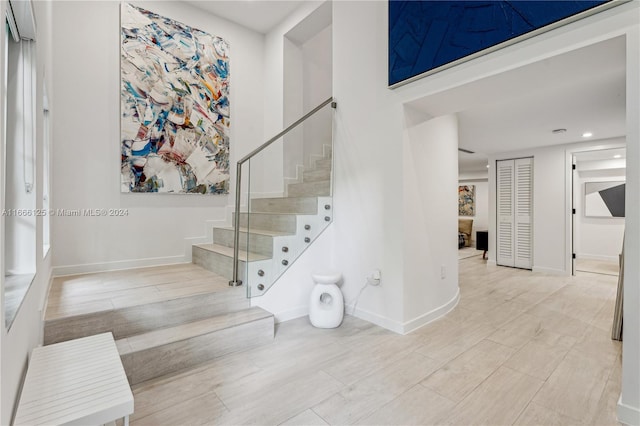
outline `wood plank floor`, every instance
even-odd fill
[[[576,271],[596,273],[619,276],[619,261],[609,261],[586,259],[582,259],[578,258],[575,262],[576,262]]]
[[[353,317],[347,317],[341,328],[330,330],[315,329],[303,318],[279,324],[273,344],[238,354],[223,357],[193,370],[143,383],[134,387],[135,412],[131,419],[133,425],[217,424],[308,425],[342,424],[385,425],[475,424],[494,425],[616,425],[615,412],[621,381],[621,345],[609,339],[617,277],[582,273],[575,277],[555,277],[514,269],[489,266],[478,256],[460,261],[461,300],[458,306],[445,317],[406,336],[400,336]]]

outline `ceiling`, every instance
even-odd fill
[[[202,0],[182,0],[202,10],[209,12],[250,29],[262,33],[267,33],[282,21],[296,9],[305,2],[302,0],[219,0],[210,1]]]
[[[585,141],[581,134],[588,131],[593,133],[591,140],[625,136],[625,80],[626,70],[624,37],[618,37],[471,83],[412,102],[411,106],[431,116],[457,113],[459,121],[459,146],[477,153],[491,154]],[[553,134],[552,130],[560,128],[567,129],[563,134]],[[460,153],[461,160],[468,154]]]
[[[480,153],[474,153],[472,154],[459,151],[458,154],[458,159],[459,173],[470,174],[474,175],[481,174],[486,174],[488,170],[486,166],[488,163],[488,159],[487,155]]]
[[[589,151],[579,152],[575,153],[576,160],[579,162],[592,161],[598,161],[614,159],[626,159],[626,148],[617,148],[613,149],[606,149]]]

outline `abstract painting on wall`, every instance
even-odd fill
[[[230,123],[229,90],[229,45],[224,39],[128,4],[123,4],[121,10],[121,192],[227,194],[229,190],[229,127]]]
[[[625,182],[621,181],[612,181],[608,182],[585,182],[585,200],[584,213],[586,217],[606,217],[610,218],[617,217],[625,217]]]
[[[458,190],[459,204],[459,216],[475,216],[475,185],[461,185]]]

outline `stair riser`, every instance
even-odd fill
[[[251,203],[251,212],[268,213],[278,213],[301,214],[317,214],[317,199],[313,198],[272,198],[254,199]]]
[[[290,184],[288,187],[288,191],[287,193],[289,197],[300,197],[323,196],[330,196],[330,181],[321,181],[319,182],[314,182],[295,184]]]
[[[133,385],[158,377],[196,366],[221,356],[255,347],[273,341],[274,331],[274,320],[272,316],[263,319],[239,325],[210,333],[144,350],[125,354],[121,357],[129,382]]]
[[[233,278],[233,258],[194,246],[192,248],[192,259],[193,263],[230,280]],[[246,263],[242,259],[239,263],[238,274],[240,280],[244,280],[244,274],[246,267]]]
[[[281,232],[291,233],[295,233],[296,229],[296,216],[285,214],[280,215],[274,214],[251,213],[250,219],[248,213],[241,213],[240,218],[240,227],[248,228],[250,223],[251,229],[258,229]],[[235,220],[235,212],[233,215],[233,220]]]
[[[331,169],[332,165],[332,159],[330,158],[326,159],[317,160],[315,163],[315,169]]]
[[[239,237],[240,249],[247,251],[247,244],[249,247],[249,251],[271,257],[273,253],[273,237],[265,235],[249,233],[248,242],[247,240],[247,232],[240,232]],[[213,228],[213,240],[215,244],[223,245],[227,247],[234,247],[234,239],[235,235],[233,230],[218,228]]]
[[[233,292],[211,293],[200,294],[165,301],[88,314],[81,315],[46,321],[44,329],[44,341],[45,345],[106,332],[113,332],[115,340],[150,331],[155,329],[174,326],[206,318],[219,313],[235,312],[246,308],[250,305],[244,297],[244,289],[239,288]]]
[[[305,183],[322,181],[326,181],[330,180],[331,176],[331,169],[318,169],[316,170],[312,170],[303,172],[303,182]]]

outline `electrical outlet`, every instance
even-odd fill
[[[376,286],[380,285],[381,275],[381,274],[380,270],[376,269],[377,270],[372,271],[371,276],[367,277],[367,281],[370,285],[375,286]]]
[[[441,279],[445,279],[446,277],[446,269],[445,265],[441,265]]]

